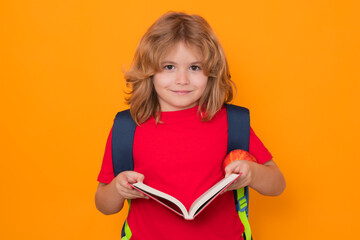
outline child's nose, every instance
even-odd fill
[[[184,71],[179,71],[176,77],[176,84],[180,85],[184,85],[189,84],[190,80],[189,82],[188,74]]]

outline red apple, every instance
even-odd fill
[[[238,160],[245,160],[255,162],[257,162],[256,158],[251,154],[248,152],[244,150],[238,149],[234,149],[236,150],[231,151],[225,158],[223,162],[223,169],[224,169],[232,162]]]

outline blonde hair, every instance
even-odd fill
[[[134,56],[132,65],[125,75],[127,86],[131,89],[126,100],[130,107],[130,112],[137,125],[139,125],[146,121],[149,117],[153,116],[158,124],[160,117],[160,107],[155,89],[153,83],[153,75],[161,70],[160,62],[168,50],[181,41],[190,46],[194,46],[201,50],[203,57],[203,70],[208,79],[207,85],[203,94],[199,100],[199,113],[204,112],[201,116],[202,121],[209,121],[224,104],[230,102],[233,97],[233,86],[235,87],[230,75],[227,60],[223,49],[218,39],[205,19],[198,15],[190,15],[180,12],[168,12],[153,23],[141,39]]]

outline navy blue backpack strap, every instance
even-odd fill
[[[250,126],[250,122],[249,111],[247,108],[241,107],[234,105],[228,104],[225,105],[227,110],[228,126],[228,153],[233,150],[238,149],[242,149],[248,151],[249,149]]]
[[[228,123],[228,146],[227,153],[233,150],[238,149],[249,151],[250,125],[250,121],[249,110],[246,108],[230,104],[226,104]],[[249,193],[248,186],[244,188],[233,191],[235,201],[236,209],[243,224],[245,228],[243,235],[244,240],[248,240],[252,239],[251,231],[248,219]]]
[[[120,172],[134,169],[133,158],[133,144],[134,136],[136,125],[132,118],[129,110],[127,110],[117,113],[114,122],[112,132],[112,155],[113,167],[115,176],[117,176]]]

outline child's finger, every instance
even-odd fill
[[[239,162],[237,161],[235,161],[231,163],[227,166],[226,165],[225,172],[225,177],[226,177],[233,173],[240,173],[238,172],[240,169],[238,165],[239,165]],[[237,169],[238,171],[236,171]]]
[[[137,193],[127,193],[123,195],[125,196],[124,197],[127,199],[132,199],[141,198],[145,198],[145,195]]]
[[[120,186],[119,189],[119,193],[124,197],[128,199],[141,198],[146,198],[146,196],[142,193],[138,191],[133,189],[130,187],[132,189],[125,188],[122,186]]]
[[[126,189],[130,190],[134,189],[129,185],[129,182],[125,179],[123,180],[119,180],[118,182],[119,186]]]
[[[232,169],[230,165],[226,167],[225,170],[225,177],[227,177],[232,173]]]
[[[230,191],[239,189],[246,186],[242,180],[240,179],[238,179],[232,183],[224,192],[226,191]]]
[[[134,172],[128,172],[127,177],[129,179],[127,179],[129,183],[143,182],[144,178],[144,175],[140,173]]]

